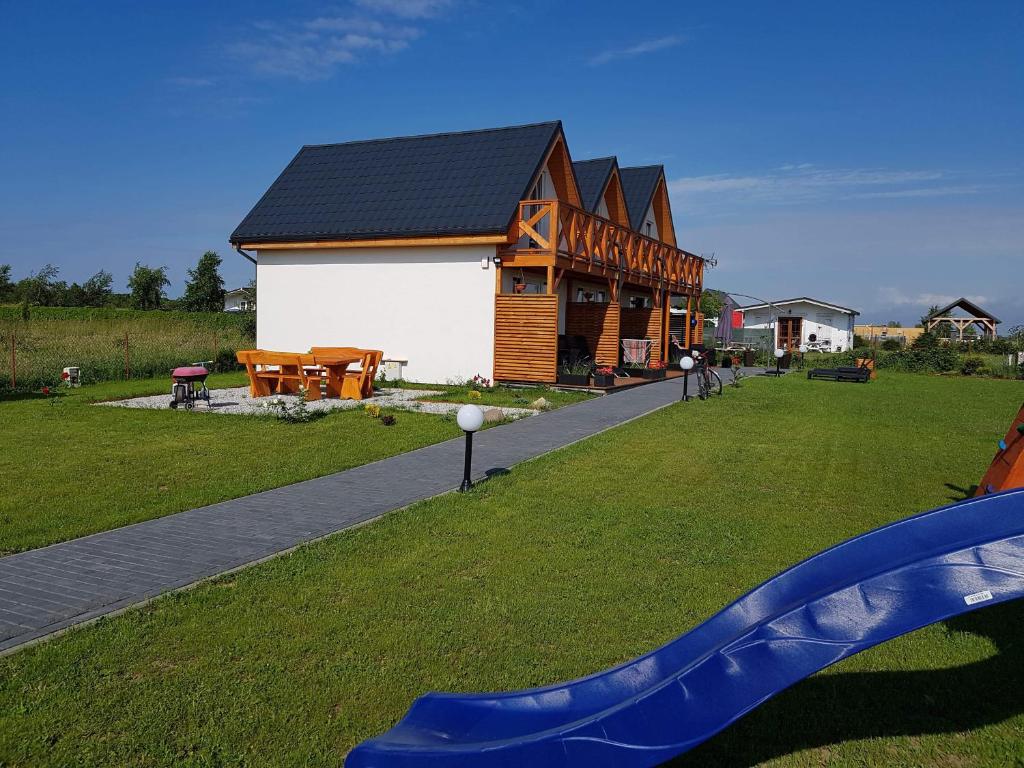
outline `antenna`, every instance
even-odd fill
[[[718,260],[716,256],[716,252],[712,252],[712,253],[709,257],[702,253],[701,256],[705,263],[705,268],[714,268],[718,265]]]

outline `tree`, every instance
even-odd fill
[[[189,277],[182,300],[182,306],[187,311],[205,311],[212,312],[224,310],[224,282],[219,273],[219,268],[222,263],[221,257],[214,251],[207,251],[201,256],[195,269],[188,270]]]
[[[113,276],[108,272],[102,269],[84,282],[81,288],[83,296],[83,306],[96,307],[102,307],[108,304],[112,295]]]
[[[142,265],[137,262],[133,272],[128,281],[128,286],[131,296],[131,306],[137,309],[150,310],[159,308],[166,298],[164,289],[171,284],[166,274],[167,268],[163,267],[154,268]]]
[[[11,279],[11,266],[8,264],[0,264],[0,304],[13,302],[17,298],[15,285]]]
[[[928,327],[928,320],[933,314],[937,313],[939,309],[939,305],[931,305],[925,315],[921,317],[918,327],[921,327],[927,329]]]
[[[898,321],[892,320],[887,323],[887,328],[896,328],[901,327],[900,322]]]
[[[59,270],[55,265],[47,264],[17,283],[17,291],[24,305],[53,306],[58,303],[58,298],[62,298],[67,289],[66,283],[56,281]]]
[[[724,304],[721,294],[713,291],[704,291],[701,296],[699,304],[699,310],[704,316],[706,320],[715,319],[719,318]]]

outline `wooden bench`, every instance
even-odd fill
[[[807,372],[807,378],[812,379],[838,381],[863,383],[867,383],[870,379],[871,371],[865,367],[841,367],[833,369],[819,368],[813,369]]]
[[[309,379],[303,366],[303,355],[298,353],[257,350],[246,350],[236,353],[236,359],[245,365],[250,381],[250,393],[252,397],[261,397],[276,394],[296,393],[304,387],[309,393]],[[319,380],[316,384],[316,397],[319,397]]]

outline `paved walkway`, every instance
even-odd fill
[[[412,503],[455,489],[461,479],[464,440],[458,438],[335,474],[22,553],[0,558],[0,652],[213,576],[279,554],[301,544],[346,529]],[[682,380],[676,379],[622,391],[482,432],[474,438],[474,469],[478,478],[569,444],[674,403],[681,397]]]

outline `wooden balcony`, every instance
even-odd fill
[[[518,214],[512,225],[509,235],[510,245],[501,248],[500,255],[508,266],[548,266],[632,285],[667,291],[673,294],[695,296],[701,293],[704,262],[701,257],[640,234],[631,229],[561,201],[553,200],[525,200],[520,203]]]

